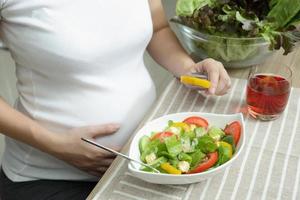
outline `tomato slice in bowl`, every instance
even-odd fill
[[[196,167],[188,172],[188,174],[195,173],[199,173],[204,171],[210,168],[215,165],[215,164],[218,160],[218,153],[216,152],[211,153],[207,154],[208,158],[206,161],[201,163]]]
[[[163,131],[165,132],[159,132],[155,134],[151,137],[151,140],[159,139],[161,143],[162,142],[164,141],[164,138],[169,137],[174,135],[174,133],[167,131]]]
[[[196,116],[191,116],[193,117],[189,117],[182,121],[187,124],[193,124],[199,127],[202,127],[207,128],[209,124],[208,123],[206,119]]]
[[[227,124],[224,130],[225,134],[227,135],[231,135],[233,136],[235,145],[237,145],[239,141],[241,133],[241,125],[239,121],[234,121],[229,124]]]

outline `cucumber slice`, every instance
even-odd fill
[[[143,152],[144,152],[146,147],[150,141],[150,138],[148,136],[144,136],[140,139],[139,144],[139,148],[141,155],[142,153]]]

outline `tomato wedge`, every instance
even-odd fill
[[[241,133],[241,125],[239,121],[234,121],[229,124],[227,124],[224,130],[225,134],[228,135],[233,135],[231,136],[235,139],[234,140],[235,145],[237,145],[239,141]]]
[[[201,163],[196,167],[188,172],[189,174],[194,173],[199,173],[204,171],[212,167],[218,160],[218,153],[216,152],[211,153],[207,154],[208,158],[206,161]]]
[[[165,132],[161,132],[157,133],[151,137],[151,140],[158,139],[161,141],[159,142],[164,142],[164,138],[169,137],[174,135],[174,133],[167,131],[163,131]]]
[[[208,123],[206,119],[196,116],[194,116],[186,118],[183,122],[189,124],[193,124],[199,127],[202,127],[207,128],[209,124]]]

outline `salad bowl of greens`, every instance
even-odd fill
[[[241,68],[256,65],[261,63],[267,58],[272,55],[276,51],[269,50],[269,43],[263,37],[251,38],[233,38],[206,34],[204,33],[198,32],[188,27],[177,24],[176,25],[182,36],[182,40],[184,44],[187,49],[192,55],[196,60],[201,60],[207,58],[213,58],[223,63],[224,66],[228,68]]]
[[[200,60],[209,57],[216,59],[223,63],[225,67],[232,68],[240,68],[260,64],[277,50],[284,48],[284,56],[292,51],[300,39],[299,33],[300,17],[300,0],[177,0],[176,9],[176,15],[170,20],[176,24],[175,27],[182,36],[182,43],[195,58]]]
[[[129,153],[129,157],[143,162],[160,171],[160,174],[154,171],[137,163],[131,162],[127,166],[132,175],[145,181],[158,184],[188,184],[202,181],[218,174],[234,163],[241,154],[245,144],[245,133],[243,115],[240,113],[229,115],[193,112],[188,112],[184,113],[177,113],[163,116],[148,123],[137,132],[131,143]]]

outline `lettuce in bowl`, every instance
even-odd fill
[[[300,1],[296,0],[263,0],[261,1],[253,0],[178,0],[176,6],[176,16],[171,19],[172,22],[176,23],[177,27],[183,36],[183,42],[190,52],[201,58],[210,57],[217,59],[228,65],[239,66],[258,64],[275,50],[282,48],[284,49],[284,55],[290,53],[295,45],[300,39],[299,32],[296,28],[300,23]],[[286,7],[283,11],[282,7]]]

